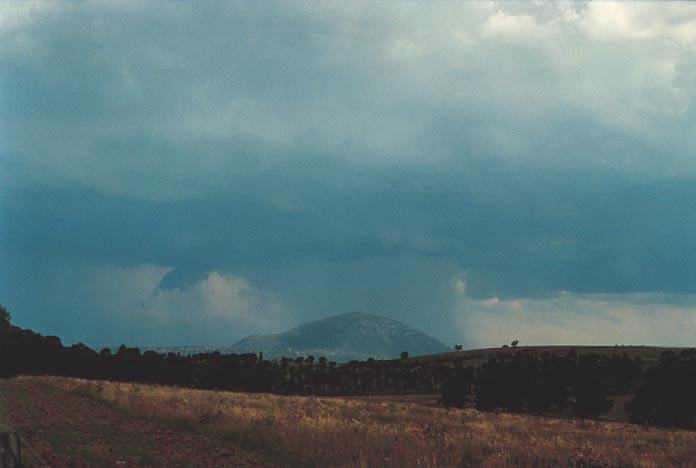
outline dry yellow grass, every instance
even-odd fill
[[[342,398],[298,397],[206,391],[137,384],[100,382],[60,378],[45,378],[46,382],[66,390],[83,392],[121,407],[133,414],[231,441],[264,454],[279,464],[301,466],[385,466],[398,467],[421,466],[550,466],[696,466],[696,432],[646,427],[621,423],[546,418],[521,415],[484,413],[471,409],[462,410],[427,407],[415,404]]]

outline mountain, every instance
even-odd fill
[[[398,358],[401,352],[406,351],[412,356],[445,352],[451,350],[438,340],[414,329],[401,322],[377,315],[354,312],[305,323],[284,333],[269,335],[251,335],[241,340],[231,347],[231,352],[263,352],[265,357],[271,358],[305,356],[312,355],[316,357],[325,356],[329,361],[346,362],[352,360],[364,360],[371,357],[378,359]]]

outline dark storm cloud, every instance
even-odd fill
[[[216,340],[254,329],[247,317],[255,306],[273,316],[296,321],[352,310],[386,314],[453,341],[464,336],[456,329],[457,297],[452,288],[466,274],[466,300],[551,300],[560,293],[624,295],[647,292],[663,297],[696,292],[694,138],[694,39],[687,31],[696,14],[691,5],[558,4],[344,5],[155,4],[126,2],[114,4],[7,4],[0,32],[0,179],[6,188],[0,196],[0,292],[18,320],[70,336],[100,340],[110,327],[95,331],[89,326],[102,309],[106,324],[120,324],[119,337],[145,339],[148,333],[127,331],[138,319],[155,331],[166,307],[207,307],[205,297],[225,298],[237,312],[224,320],[247,320],[244,329],[220,332],[213,325],[223,307],[216,302],[207,312],[210,328],[196,336],[185,334],[186,322],[177,315],[159,341]],[[129,299],[111,307],[117,283],[130,281]],[[52,316],[75,313],[72,330]],[[97,274],[101,282],[79,281]],[[605,23],[615,17],[622,28]]]
[[[390,173],[378,178],[394,182],[362,193],[337,193],[326,186],[317,187],[300,209],[286,210],[243,195],[220,193],[197,200],[159,202],[137,201],[102,195],[89,190],[58,189],[19,193],[4,202],[4,218],[11,221],[1,233],[5,250],[127,266],[141,263],[206,268],[255,267],[300,260],[339,261],[408,255],[445,257],[474,272],[470,286],[476,296],[536,295],[559,290],[586,292],[629,292],[634,291],[693,292],[695,259],[686,253],[694,248],[695,213],[690,203],[696,196],[696,184],[687,181],[640,185],[613,184],[590,186],[570,181],[539,182],[540,186],[517,186],[504,200],[469,192],[466,188],[434,188],[452,176],[443,174],[429,182],[421,179],[420,190],[403,181],[415,176]],[[357,180],[351,185],[370,184]]]

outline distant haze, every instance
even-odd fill
[[[246,336],[280,333],[306,322],[353,311],[396,319],[447,344],[469,347],[498,346],[518,338],[521,344],[610,344],[695,345],[696,310],[696,3],[687,2],[260,2],[1,2],[0,8],[0,297],[16,324],[63,338],[66,343],[230,346]]]

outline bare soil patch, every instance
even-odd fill
[[[80,393],[56,388],[44,380],[19,378],[10,380],[0,380],[0,402],[4,409],[3,419],[24,437],[45,463],[52,467],[146,466],[191,467],[209,466],[213,467],[264,466],[260,459],[234,445],[209,438],[190,431],[173,429],[143,418],[136,417],[117,407]],[[25,449],[26,461],[29,466],[42,466],[41,462],[35,459]]]

